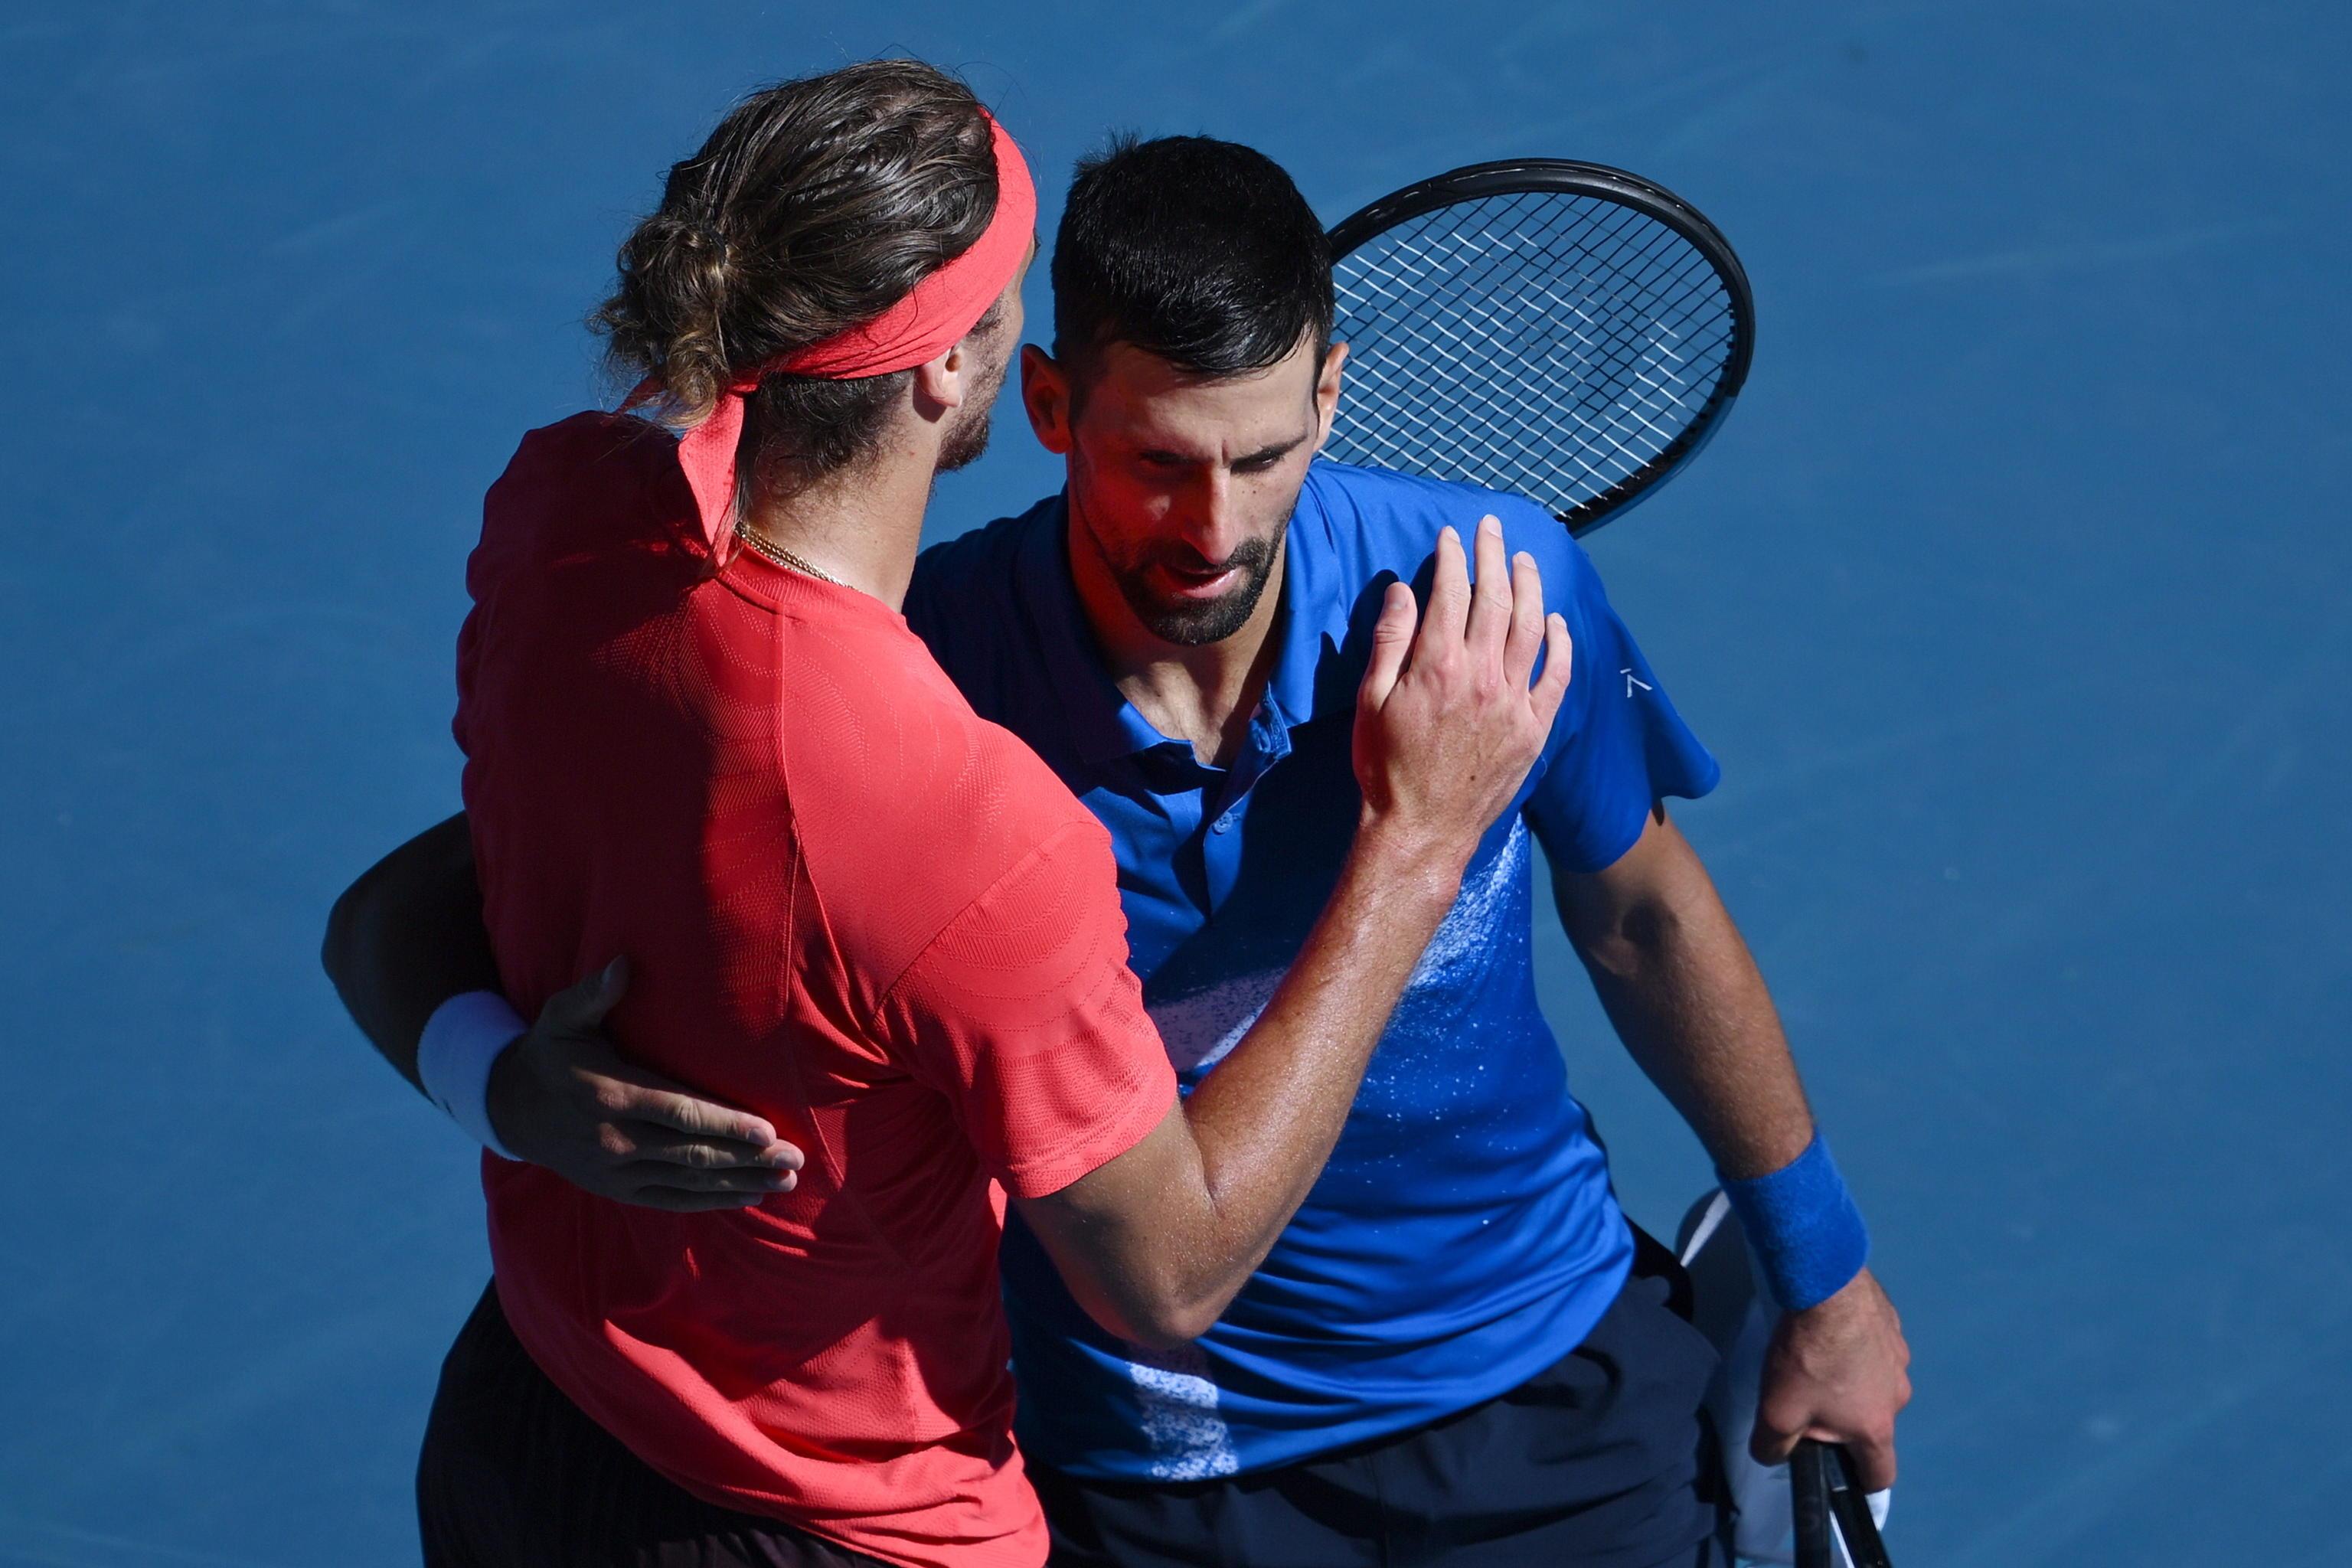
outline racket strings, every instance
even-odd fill
[[[1625,469],[1649,462],[1675,438],[1682,422],[1673,417],[1685,401],[1687,356],[1676,352],[1671,333],[1660,333],[1637,345],[1622,343],[1592,353],[1592,331],[1586,330],[1583,363],[1547,366],[1555,378],[1583,386],[1582,393],[1557,405],[1535,400],[1521,406],[1522,426],[1515,431],[1507,408],[1490,408],[1483,412],[1503,417],[1490,428],[1487,445],[1516,458],[1564,434],[1572,440],[1555,450],[1598,485],[1605,485]],[[1412,417],[1392,422],[1398,428],[1364,432],[1391,450],[1413,439],[1435,436],[1445,425],[1436,417]],[[1423,345],[1423,349],[1443,349],[1467,360],[1465,340],[1477,336],[1473,323],[1471,331],[1454,330],[1452,342]],[[1554,308],[1566,317],[1581,316],[1580,301],[1553,299]],[[1480,411],[1457,405],[1452,432],[1459,435],[1461,416]],[[1577,441],[1580,437],[1596,447],[1588,454]],[[1495,355],[1477,354],[1492,370]]]
[[[1524,192],[1454,204],[1377,235],[1339,261],[1337,336],[1351,344],[1350,385],[1328,450],[1339,459],[1458,479],[1528,495],[1567,518],[1646,473],[1703,417],[1727,363],[1737,329],[1730,295],[1706,255],[1671,226],[1611,201],[1557,192]]]
[[[1432,312],[1430,325],[1453,328],[1453,336],[1500,338],[1528,323],[1502,318],[1493,303],[1507,280],[1497,275],[1513,267],[1527,270],[1527,237],[1486,223],[1475,232],[1442,237],[1453,243],[1398,244],[1385,267],[1377,256],[1366,257],[1367,269],[1398,297],[1418,292],[1417,306]],[[1597,252],[1598,270],[1617,274],[1612,287],[1620,294],[1657,293],[1696,273],[1703,286],[1713,279],[1703,259],[1671,230],[1615,208],[1616,216],[1651,230],[1642,248],[1631,254],[1598,252],[1590,232],[1599,226],[1598,215],[1548,246],[1542,260],[1550,263],[1579,247]],[[1533,285],[1554,308],[1553,321],[1575,321],[1585,329],[1571,334],[1586,351],[1601,343],[1603,368],[1619,374],[1640,363],[1640,348],[1664,349],[1664,341],[1654,335],[1645,345],[1635,345],[1631,335],[1596,321],[1587,299],[1564,297],[1547,272],[1530,272]],[[1352,289],[1350,305],[1372,304],[1371,321],[1388,314],[1371,289]],[[1664,321],[1687,303],[1687,289],[1653,310]],[[1525,195],[1511,198],[1505,218],[1518,218],[1539,199]],[[1585,401],[1600,401],[1618,387],[1590,388]],[[1662,257],[1682,263],[1670,276],[1657,270]],[[1443,292],[1432,282],[1451,269]],[[1469,268],[1458,265],[1465,256],[1474,259]]]
[[[1539,325],[1573,323],[1569,331],[1578,352],[1563,365],[1557,351],[1549,356],[1581,392],[1563,410],[1622,461],[1638,465],[1654,458],[1679,431],[1665,423],[1687,374],[1670,324],[1640,339],[1596,319],[1586,297],[1564,295],[1557,286],[1538,274],[1535,291],[1549,308]],[[1492,224],[1482,233],[1451,236],[1452,247],[1398,247],[1405,267],[1372,268],[1391,287],[1425,288],[1428,275],[1465,250],[1487,262],[1458,270],[1453,297],[1431,294],[1430,332],[1445,340],[1440,346],[1458,356],[1470,347],[1513,348],[1524,355],[1529,346],[1524,310],[1517,320],[1500,318],[1493,309],[1465,309],[1462,302],[1497,287],[1497,273],[1513,264],[1515,245],[1494,245]],[[1664,284],[1653,265],[1679,237],[1654,224],[1643,252],[1610,259],[1622,269],[1623,287],[1656,291]],[[1592,417],[1615,404],[1652,439],[1635,446],[1614,428],[1623,421]],[[1712,279],[1711,269],[1685,246],[1685,265],[1670,280],[1678,283],[1695,268]],[[1605,480],[1612,469],[1603,461],[1570,455],[1592,477]],[[1559,433],[1559,421],[1539,404],[1531,410],[1550,435]],[[1597,221],[1588,221],[1568,236],[1569,242],[1589,244]],[[1667,318],[1686,300],[1687,289],[1659,313]],[[1522,209],[1536,204],[1522,196],[1509,205]]]

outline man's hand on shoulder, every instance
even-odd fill
[[[1519,790],[1547,739],[1570,684],[1573,652],[1563,616],[1545,613],[1541,574],[1531,553],[1507,559],[1499,521],[1484,517],[1476,531],[1477,576],[1472,583],[1462,541],[1450,526],[1438,537],[1427,612],[1418,616],[1412,589],[1401,582],[1389,584],[1376,622],[1352,733],[1352,762],[1364,799],[1359,843],[1377,835],[1444,847],[1442,855],[1407,857],[1436,860],[1452,879]]]
[[[1768,1352],[1751,1448],[1759,1462],[1784,1463],[1801,1437],[1843,1444],[1851,1450],[1864,1489],[1875,1492],[1892,1486],[1895,1478],[1895,1417],[1912,1397],[1907,1370],[1910,1356],[1895,1308],[1867,1268],[1833,1295],[1806,1310],[1783,1315]]]
[[[627,963],[619,959],[549,1000],[530,1031],[499,1055],[488,1082],[490,1123],[508,1150],[592,1194],[625,1203],[680,1212],[752,1206],[795,1185],[803,1152],[779,1139],[768,1121],[699,1096],[684,1085],[626,1061],[602,1033],[602,1023],[627,989]]]

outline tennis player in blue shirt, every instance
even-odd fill
[[[1079,166],[1054,249],[1055,351],[1024,350],[1023,399],[1036,435],[1068,463],[1065,492],[924,554],[905,615],[978,711],[1019,734],[1105,824],[1115,840],[1134,967],[1185,1089],[1210,1074],[1268,999],[1333,887],[1358,811],[1349,751],[1353,702],[1384,585],[1424,574],[1439,528],[1491,529],[1534,561],[1572,639],[1573,678],[1547,752],[1469,867],[1459,898],[1397,1007],[1329,1163],[1305,1205],[1219,1322],[1175,1350],[1118,1341],[1072,1300],[1039,1237],[1012,1224],[1002,1254],[1022,1398],[1019,1429],[1064,1564],[1671,1564],[1724,1563],[1702,1399],[1716,1357],[1685,1318],[1673,1259],[1629,1226],[1536,998],[1530,951],[1533,855],[1549,859],[1560,916],[1624,1045],[1689,1121],[1717,1165],[1783,1317],[1767,1373],[1754,1447],[1777,1459],[1804,1435],[1850,1444],[1868,1489],[1890,1485],[1907,1356],[1895,1311],[1865,1267],[1863,1226],[1817,1133],[1764,984],[1704,869],[1661,803],[1709,791],[1718,775],[1562,527],[1518,498],[1318,459],[1344,381],[1322,227],[1278,166],[1231,142],[1174,138],[1118,145]],[[620,1063],[592,1034],[611,993],[592,982],[555,1002],[533,1029],[505,1024],[487,1110],[504,1145],[614,1198],[652,1202],[642,1161],[616,1157],[631,1126],[674,1128],[658,1188],[757,1202],[772,1130]],[[420,962],[397,932],[460,921],[472,889],[463,868],[398,867],[362,888],[378,963]],[[478,969],[450,963],[450,992]]]

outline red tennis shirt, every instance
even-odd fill
[[[978,718],[898,616],[873,597],[781,569],[748,551],[714,574],[670,437],[640,419],[589,413],[529,435],[488,498],[460,647],[457,738],[487,920],[506,991],[525,1014],[614,953],[630,955],[635,978],[610,1029],[633,1058],[764,1116],[810,1157],[795,1191],[751,1209],[680,1215],[589,1197],[543,1169],[485,1156],[484,1177],[499,1295],[521,1342],[564,1393],[654,1468],[703,1499],[777,1517],[888,1561],[930,1568],[1042,1563],[1045,1531],[1010,1434],[1013,1395],[995,1267],[1005,1190],[1024,1197],[1055,1192],[1135,1144],[1174,1103],[1174,1079],[1130,970],[1108,834],[1013,735]]]

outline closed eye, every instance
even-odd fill
[[[1306,437],[1302,436],[1258,449],[1235,458],[1230,465],[1232,471],[1242,473],[1263,472],[1275,467],[1304,443]],[[1139,461],[1150,467],[1172,471],[1205,466],[1201,459],[1165,449],[1146,449],[1138,453]]]

